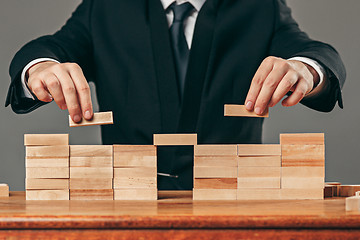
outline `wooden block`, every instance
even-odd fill
[[[141,188],[137,189],[115,189],[114,192],[114,200],[152,200],[156,201],[158,198],[158,193],[157,189],[150,189],[146,188],[142,189]]]
[[[325,177],[325,171],[324,167],[282,167],[281,170],[282,178],[285,177],[306,177],[304,178],[311,177]]]
[[[24,137],[24,145],[27,146],[43,146],[62,145],[69,145],[69,134],[25,134]]]
[[[301,166],[308,167],[321,166],[321,167],[325,166],[325,150],[324,145],[282,145],[282,167],[294,167]]]
[[[247,117],[261,117],[265,118],[269,117],[268,108],[261,116],[252,111],[253,112],[248,111],[244,105],[225,104],[224,109],[224,116],[228,116]]]
[[[80,189],[82,190],[74,189],[70,189],[70,200],[113,200],[113,189]]]
[[[55,158],[61,158],[59,157],[68,158],[69,156],[69,146],[66,146],[60,145],[58,146],[30,146],[26,147],[26,158],[50,158],[48,157]]]
[[[238,155],[241,156],[280,156],[281,154],[281,145],[275,144],[239,144],[238,147]]]
[[[70,189],[80,189],[78,190],[85,189],[112,189],[113,187],[113,182],[112,184],[113,179],[111,178],[70,178]]]
[[[238,177],[245,178],[280,178],[281,176],[281,168],[279,167],[239,167],[238,170]]]
[[[241,177],[243,178],[238,178],[238,183],[237,188],[242,189],[252,188],[253,189],[280,189],[281,184],[280,177],[264,177],[260,178],[246,177]]]
[[[69,168],[26,168],[26,178],[39,178],[44,179],[42,178],[49,179],[60,178],[64,179],[65,178],[69,178]]]
[[[105,167],[107,168],[88,167],[70,167],[70,178],[113,178],[113,168]]]
[[[198,166],[194,167],[194,178],[236,178],[237,176],[237,168],[235,167],[196,167]]]
[[[118,157],[114,157],[114,167],[157,167],[157,157],[155,156],[116,156]]]
[[[120,178],[114,178],[113,182],[114,184],[114,189],[119,189],[138,188],[153,188],[157,189],[157,178],[155,177],[122,177]]]
[[[216,166],[231,167],[237,167],[237,157],[235,156],[195,156],[194,159],[194,166],[212,167]]]
[[[281,195],[280,190],[282,189],[237,189],[237,200],[277,200],[281,199]]]
[[[114,153],[114,157],[121,156],[157,156],[157,147],[152,145],[114,145],[113,148]]]
[[[280,134],[280,144],[283,145],[324,145],[325,143],[325,137],[324,133],[300,133],[296,134]]]
[[[97,167],[102,168],[106,167],[111,168],[113,167],[113,158],[110,156],[104,156],[100,157],[70,157],[70,167]]]
[[[236,189],[237,187],[237,178],[213,178],[205,179],[207,178],[199,179],[195,178],[194,181],[194,188],[197,189]]]
[[[0,184],[0,197],[9,197],[9,188],[8,184],[2,184],[4,183]]]
[[[335,196],[337,189],[337,187],[333,185],[325,185],[324,190],[324,198],[331,198]]]
[[[184,145],[197,145],[197,134],[154,134],[153,137],[153,141],[155,146],[168,146],[179,145],[177,146]]]
[[[114,178],[131,177],[157,177],[157,168],[151,167],[140,167],[138,168],[114,168]]]
[[[305,189],[314,188],[324,188],[324,178],[322,177],[301,177],[303,178],[297,177],[282,177],[281,180],[281,188],[287,188],[294,189],[301,188]]]
[[[237,190],[235,189],[193,189],[193,200],[236,200]]]
[[[340,189],[341,183],[339,182],[325,182],[325,186],[335,186],[336,188],[335,192],[334,193],[334,197],[340,196]]]
[[[281,191],[281,199],[286,200],[296,200],[319,199],[323,199],[324,195],[323,194],[323,188],[317,188],[319,189],[313,188],[309,188],[305,189],[280,189]]]
[[[87,126],[98,125],[102,125],[113,124],[113,113],[111,112],[102,112],[100,113],[94,113],[93,116],[92,120],[87,120],[83,118],[82,117],[82,121],[80,123],[76,123],[72,121],[71,117],[69,115],[69,126],[72,127]]]
[[[26,193],[26,200],[69,200],[69,190],[27,190]]]
[[[50,158],[26,158],[25,163],[26,167],[28,168],[47,167],[45,168],[58,167],[69,167],[69,158],[52,158],[48,157]]]
[[[281,167],[281,156],[253,156],[251,157],[239,157],[237,158],[238,166],[241,167]]]
[[[101,157],[108,156],[112,157],[113,155],[113,146],[111,145],[70,145],[70,156],[73,157]]]
[[[197,145],[195,146],[194,147],[194,156],[237,156],[237,145]]]
[[[360,191],[360,185],[342,185],[340,186],[339,195],[341,197],[349,197],[354,196],[357,191]]]
[[[26,178],[25,181],[25,186],[26,190],[64,190],[69,189],[69,179],[42,179]]]
[[[358,192],[357,191],[356,196],[346,198],[346,211],[360,211],[360,192]]]

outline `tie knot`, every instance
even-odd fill
[[[180,5],[177,5],[175,1],[169,8],[172,9],[172,10],[174,14],[174,22],[183,22],[186,17],[187,17],[191,10],[195,9],[194,8],[191,3],[187,2]]]

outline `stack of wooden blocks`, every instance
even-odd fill
[[[114,200],[157,200],[157,150],[156,146],[146,145],[114,145]]]
[[[112,185],[113,175],[113,145],[70,145],[70,200],[113,200],[113,189]]]
[[[26,147],[26,196],[26,200],[69,200],[69,138],[68,134],[26,134],[24,137],[24,143]]]

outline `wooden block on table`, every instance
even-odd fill
[[[0,197],[9,197],[9,188],[8,184],[2,184],[4,183],[0,184]]]
[[[152,145],[114,145],[113,148],[114,153],[114,157],[121,156],[157,156],[157,147]]]
[[[89,167],[70,167],[70,178],[113,178],[113,168],[105,167],[107,168]]]
[[[313,188],[308,188],[304,189],[280,189],[281,191],[281,199],[286,200],[296,200],[319,199],[323,199],[324,197],[324,195],[323,188],[317,188],[319,189]]]
[[[153,167],[144,167],[132,168],[128,167],[130,168],[114,168],[114,178],[131,177],[135,178],[136,177],[157,177],[157,168]]]
[[[324,178],[322,177],[282,177],[281,180],[281,188],[286,188],[295,189],[300,188],[304,189],[315,188],[319,188],[323,189],[324,187]]]
[[[70,157],[101,157],[108,156],[112,157],[113,155],[113,146],[111,145],[70,145]]]
[[[46,168],[59,167],[69,167],[69,159],[68,157],[64,158],[52,158],[48,157],[50,158],[26,158],[25,163],[26,167],[29,168],[33,168],[42,167]]]
[[[82,190],[74,189],[70,189],[70,200],[113,200],[114,198],[113,189],[80,189]]]
[[[241,167],[281,167],[281,156],[253,156],[251,157],[239,157],[237,158],[238,166]]]
[[[347,197],[346,200],[346,211],[360,211],[360,192],[356,192],[356,196],[351,197]]]
[[[277,144],[239,144],[238,147],[238,156],[281,156],[281,145]]]
[[[82,117],[82,121],[78,123],[73,122],[73,121],[69,115],[69,126],[72,127],[87,126],[98,125],[102,125],[113,124],[113,113],[111,112],[102,112],[100,113],[94,113],[93,116],[92,120],[87,120],[83,118]]]
[[[194,147],[194,156],[237,156],[237,145],[197,145],[195,146]]]
[[[281,176],[281,168],[279,167],[239,167],[238,170],[238,177],[245,178],[280,178]]]
[[[69,156],[69,146],[65,145],[60,145],[58,146],[30,146],[26,147],[26,158],[59,158],[63,157],[64,158],[68,158]]]
[[[49,179],[60,178],[64,179],[65,178],[69,178],[69,168],[26,168],[26,178],[42,178]]]
[[[324,190],[324,198],[331,198],[335,196],[337,189],[338,188],[334,185],[325,185]]]
[[[282,189],[237,189],[237,200],[277,200],[281,199],[281,195],[280,190]]]
[[[69,189],[69,179],[42,179],[26,178],[25,181],[25,186],[26,190],[64,190]]]
[[[113,166],[113,158],[110,156],[102,156],[98,157],[70,157],[70,167],[92,167],[107,168],[105,167],[112,168]]]
[[[69,190],[27,190],[26,193],[26,200],[69,200]]]
[[[194,169],[194,178],[236,178],[237,176],[237,168],[235,167],[199,167],[195,166]]]
[[[81,190],[82,189],[112,189],[113,187],[113,179],[111,178],[70,178],[70,189],[77,189]]]
[[[62,145],[69,145],[69,134],[25,134],[24,137],[24,145],[27,146],[43,146]]]
[[[236,200],[237,198],[237,190],[235,189],[195,189],[197,188],[193,189],[193,200]]]
[[[349,197],[354,196],[357,191],[360,191],[360,185],[342,185],[340,186],[339,195],[341,197]]]
[[[153,188],[157,189],[157,178],[155,177],[123,177],[119,178],[114,178],[113,183],[114,189],[118,189],[137,188]]]
[[[114,192],[114,200],[157,200],[158,198],[158,193],[157,189],[141,188],[137,188],[139,189],[115,189]]]
[[[334,193],[334,197],[336,197],[340,195],[340,189],[341,183],[339,182],[325,182],[325,186],[335,186],[336,188],[335,192]]]
[[[154,134],[153,137],[153,145],[158,146],[169,146],[178,145],[176,146],[185,145],[197,145],[197,134]]]
[[[325,149],[324,145],[282,145],[282,158],[281,162],[283,167],[293,167],[302,166],[307,167],[321,166],[321,167],[325,166]]]
[[[323,167],[282,167],[281,170],[281,177],[306,177],[304,178],[311,177],[325,177],[325,168]]]
[[[116,156],[118,157],[114,157],[114,166],[115,168],[122,167],[156,167],[157,165],[157,157],[155,156]]]
[[[224,109],[224,116],[228,116],[247,117],[262,117],[264,118],[269,117],[268,108],[261,116],[252,111],[251,112],[247,110],[245,106],[243,105],[225,104]]]
[[[195,156],[194,159],[194,166],[205,167],[223,166],[224,167],[237,167],[237,156]]]
[[[197,189],[237,189],[237,178],[210,178],[208,179],[204,178],[200,179],[196,178],[194,180],[194,188]]]
[[[325,143],[325,137],[324,133],[300,133],[296,134],[280,134],[280,144],[283,145],[324,145]]]
[[[242,189],[252,188],[253,189],[280,189],[281,184],[280,177],[263,177],[259,178],[247,177],[240,177],[242,178],[238,178],[238,183],[237,188]]]

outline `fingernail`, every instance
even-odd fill
[[[253,107],[253,103],[250,101],[249,100],[246,104],[246,108],[247,110],[251,110]]]
[[[64,110],[68,109],[67,108],[67,106],[65,105],[61,105],[61,109]]]
[[[90,118],[91,120],[91,115],[90,111],[86,111],[84,114],[84,117],[89,120]]]
[[[262,108],[259,107],[255,108],[255,113],[259,115],[263,114],[262,113],[261,109]]]
[[[81,121],[81,117],[79,115],[75,115],[74,118],[74,122],[80,122]]]

